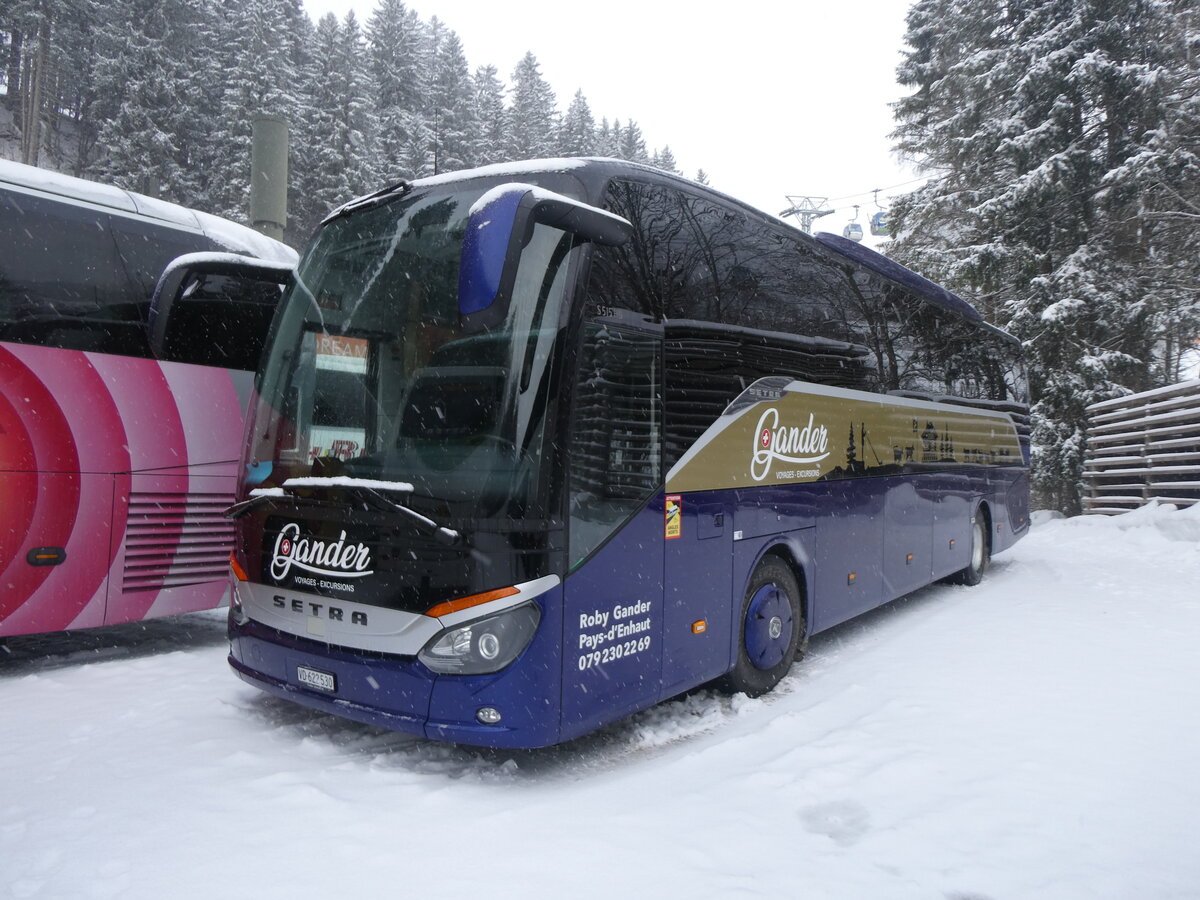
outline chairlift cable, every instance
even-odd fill
[[[854,194],[831,198],[827,201],[830,203],[854,199],[893,190],[911,185],[928,181],[928,178],[918,178],[912,180],[882,188],[871,189],[866,191]]]

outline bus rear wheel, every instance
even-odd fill
[[[775,558],[768,557],[760,563],[749,582],[742,607],[737,659],[733,669],[718,682],[721,688],[731,693],[743,693],[754,697],[770,692],[786,674],[806,643],[807,631],[800,600],[800,590],[794,574],[786,564]]]
[[[970,525],[971,545],[968,565],[945,580],[950,583],[971,586],[977,585],[982,581],[984,574],[990,563],[991,550],[990,537],[990,522],[986,511],[981,507],[973,514]]]

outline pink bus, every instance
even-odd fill
[[[232,526],[221,513],[233,501],[244,414],[261,345],[279,293],[275,287],[251,293],[216,274],[180,288],[178,304],[191,303],[177,333],[152,339],[154,287],[168,262],[183,254],[200,252],[250,255],[285,273],[297,259],[289,248],[233,223],[151,198],[0,160],[0,637],[113,624],[219,606],[225,598]]]

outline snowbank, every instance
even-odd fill
[[[818,637],[777,693],[758,700],[697,692],[563,748],[527,753],[492,753],[429,743],[329,718],[261,695],[227,673],[221,619],[210,613],[73,636],[14,639],[0,667],[1,751],[9,773],[0,796],[0,863],[7,896],[23,898],[296,898],[378,894],[387,896],[602,897],[1005,898],[1185,898],[1200,891],[1194,836],[1200,826],[1200,652],[1200,508],[1182,512],[1158,505],[1118,518],[1048,519],[996,564],[979,588],[935,586]]]

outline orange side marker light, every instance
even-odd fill
[[[62,564],[66,558],[65,549],[60,547],[39,547],[30,550],[25,558],[31,566],[56,566]]]

